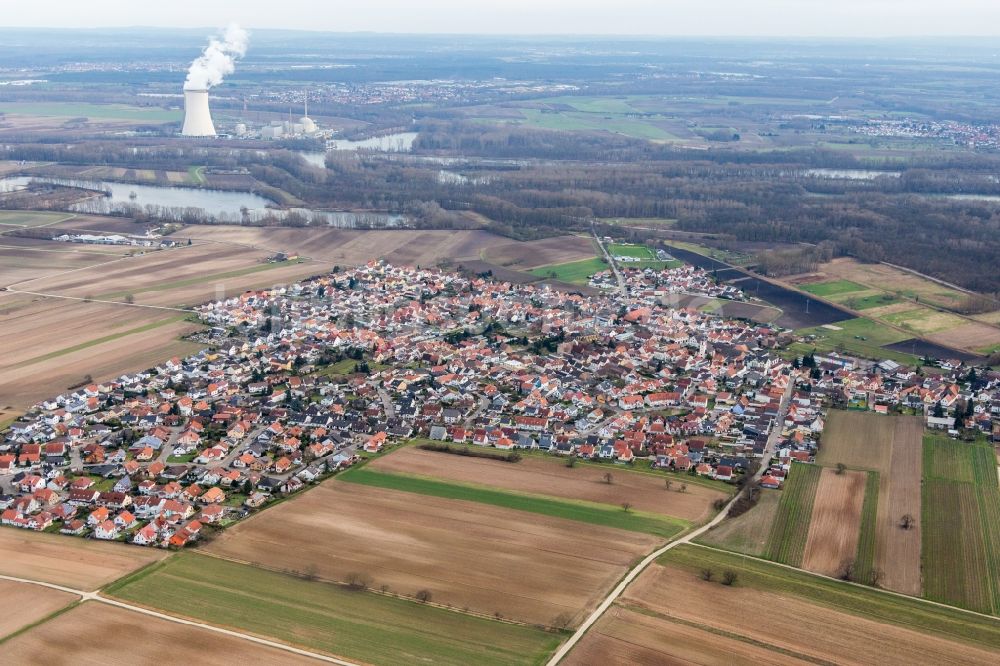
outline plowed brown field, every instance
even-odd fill
[[[700,580],[694,571],[657,564],[648,569],[625,593],[620,604],[654,614],[663,626],[679,621],[706,628],[714,633],[740,637],[764,647],[771,646],[810,661],[841,664],[994,664],[997,656],[988,650],[927,633],[876,621],[812,603],[803,598],[739,586],[728,587]],[[715,663],[697,656],[687,657],[689,645],[666,645],[669,654],[678,659],[682,655],[696,663]],[[754,663],[756,646],[745,644],[746,654],[738,650],[737,643],[731,663]],[[655,637],[647,636],[640,645],[657,644]]]
[[[43,581],[83,590],[93,590],[119,578],[132,571],[165,557],[168,553],[159,549],[135,547],[122,544],[80,539],[56,534],[35,533],[11,528],[0,528],[0,574]]]
[[[76,595],[27,583],[19,583],[0,579],[0,597],[3,601],[5,612],[0,615],[0,639],[42,619],[80,598]],[[0,656],[4,649],[0,646]]]
[[[615,469],[613,484],[602,482],[603,470],[583,465],[569,468],[559,460],[526,457],[516,464],[428,451],[409,446],[371,463],[373,468],[382,471],[416,475],[564,498],[584,500],[618,506],[627,501],[636,510],[667,515],[695,522],[711,517],[713,500],[727,497],[724,493],[691,483],[684,494],[675,490],[666,490],[663,477]]]
[[[249,664],[317,664],[316,660],[274,648],[258,645],[245,640],[157,618],[96,602],[88,602],[8,641],[0,649],[5,664],[44,664],[54,666],[122,666],[145,665],[154,666],[165,663],[188,664],[212,664],[238,666]]]
[[[832,468],[823,468],[813,506],[812,515],[802,563],[803,568],[828,575],[836,575],[842,571],[846,563],[854,559],[858,541],[862,507],[864,498],[867,475],[861,471],[847,471],[839,475]]]
[[[921,523],[922,434],[923,430],[922,420],[917,417],[897,417],[894,421],[893,445],[888,474],[880,475],[880,484],[876,533],[876,567],[884,572],[882,585],[888,589],[906,594],[917,595],[921,594]],[[914,518],[913,526],[907,530],[900,528],[900,520],[907,514]]]
[[[310,571],[325,580],[345,581],[352,572],[367,575],[376,589],[384,585],[394,592],[411,595],[422,589],[431,590],[435,602],[535,623],[549,624],[563,612],[578,620],[593,608],[634,561],[660,541],[647,535],[468,502],[413,495],[409,493],[344,483],[333,480],[223,532],[207,549],[208,553],[281,570]]]

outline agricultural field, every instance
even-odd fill
[[[867,471],[857,546],[854,565],[854,580],[867,584],[876,584],[875,550],[877,527],[877,518],[878,496],[880,485],[880,476],[878,472],[872,471]]]
[[[370,577],[373,586],[409,596],[422,589],[430,590],[436,603],[548,626],[561,616],[574,623],[584,617],[635,561],[661,541],[650,535],[490,505],[345,482],[338,477],[228,529],[206,548],[209,553],[283,571],[310,571],[323,580],[346,581],[353,573]]]
[[[77,601],[79,597],[74,594],[32,584],[0,580],[0,595],[7,610],[0,618],[0,640],[37,622]],[[4,653],[4,648],[0,646],[0,654]]]
[[[863,264],[851,259],[839,258],[818,267],[816,272],[786,279],[798,288],[838,303],[854,310],[862,310],[870,319],[890,325],[940,344],[978,353],[985,353],[1000,342],[1000,319],[989,313],[971,319],[938,309],[959,309],[968,297],[968,293],[903,270],[880,264]]]
[[[852,469],[870,469],[884,473],[888,472],[894,432],[895,428],[893,418],[866,412],[835,410],[830,410],[827,416],[820,447],[817,456],[817,464],[833,467],[841,463]]]
[[[414,447],[405,447],[367,465],[366,469],[395,474],[404,474],[525,493],[605,504],[620,510],[622,502],[629,502],[635,511],[665,515],[694,523],[705,521],[714,514],[712,505],[715,500],[728,498],[725,493],[702,486],[689,485],[686,492],[678,492],[679,483],[674,483],[671,489],[666,489],[663,475],[612,468],[613,484],[605,483],[602,477],[607,471],[601,467],[581,464],[569,469],[563,460],[529,456],[516,463],[510,463],[422,450]]]
[[[836,280],[834,281],[822,282],[800,285],[801,290],[823,297],[827,297],[866,290],[866,286],[847,280]]]
[[[921,484],[923,423],[920,417],[892,417],[894,421],[894,432],[888,471],[880,476],[875,555],[875,568],[884,573],[880,585],[888,589],[906,594],[917,595],[921,594]],[[910,516],[915,520],[909,529],[903,529],[900,524],[905,516]]]
[[[579,664],[624,662],[646,664],[683,663],[717,664],[742,663],[876,663],[893,664],[940,663],[992,664],[1000,644],[1000,622],[902,597],[892,596],[740,555],[693,546],[680,546],[663,555],[633,583],[571,653],[566,663]],[[718,580],[728,570],[737,575],[732,586],[723,585]],[[701,571],[712,570],[713,581],[702,580]]]
[[[768,540],[778,509],[782,491],[762,489],[756,505],[750,510],[735,518],[729,518],[699,537],[696,542],[706,545],[762,558],[767,550]]]
[[[912,336],[867,318],[855,318],[828,325],[796,330],[797,335],[808,336],[804,342],[791,345],[798,351],[807,352],[814,349],[822,353],[837,351],[857,354],[864,357],[881,359],[890,358],[904,362],[915,363],[917,359],[909,354],[887,350],[883,346],[907,340]]]
[[[529,273],[540,278],[550,278],[573,284],[587,284],[590,277],[597,273],[609,270],[608,264],[604,260],[595,257],[586,260],[543,266],[530,270]]]
[[[664,515],[634,510],[630,507],[578,500],[568,500],[544,495],[509,491],[482,485],[440,481],[436,479],[402,474],[388,474],[369,469],[354,469],[340,476],[343,480],[376,488],[402,491],[446,499],[473,502],[600,526],[643,533],[666,539],[674,536],[690,526],[690,522]]]
[[[88,591],[96,589],[135,570],[164,558],[168,554],[156,549],[138,548],[121,544],[71,538],[62,535],[3,528],[0,532],[0,574],[42,581]]]
[[[206,663],[233,666],[250,663],[278,663],[295,665],[316,664],[313,659],[191,626],[181,624],[97,602],[86,602],[4,642],[0,648],[6,663],[101,666],[115,666],[150,665],[162,663],[166,656],[178,663]]]
[[[923,552],[924,594],[928,598],[986,613],[1000,614],[1000,498],[997,479],[995,454],[989,445],[958,442],[939,435],[929,434],[924,437],[923,448],[924,479],[923,486]]]
[[[132,121],[138,123],[161,123],[178,122],[182,120],[182,112],[178,110],[169,110],[157,107],[142,107],[117,104],[97,104],[62,102],[31,103],[27,102],[0,102],[0,113],[15,115],[66,118],[86,117],[90,120]]]
[[[820,479],[822,468],[817,465],[794,462],[783,488],[777,512],[768,539],[767,558],[786,564],[797,566],[801,565],[810,529],[815,498]]]
[[[481,252],[481,258],[485,261],[506,268],[529,271],[536,268],[592,259],[596,258],[596,249],[590,236],[569,235],[529,242],[511,241],[503,239],[485,246]]]
[[[157,566],[112,585],[105,591],[109,596],[276,640],[364,663],[385,665],[426,661],[444,664],[539,664],[560,640],[560,635],[532,627],[506,623],[439,607],[437,595],[427,604],[282,573],[194,553],[183,553]]]
[[[820,475],[801,564],[804,569],[832,576],[842,573],[849,564],[852,568],[857,550],[867,478],[867,473],[862,471],[845,471],[839,474],[833,468],[823,468]]]
[[[72,218],[74,215],[67,213],[39,211],[9,211],[5,210],[0,212],[0,232],[4,231],[3,227],[9,226],[13,227],[26,228],[45,226],[58,223]]]

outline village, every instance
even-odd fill
[[[993,418],[1000,414],[1000,381],[964,367],[941,367],[930,373],[892,363],[865,363],[834,355],[793,357],[781,353],[791,334],[771,326],[661,305],[672,291],[715,290],[711,277],[698,269],[664,270],[658,277],[629,279],[624,295],[589,296],[432,269],[399,267],[376,261],[270,291],[254,291],[199,307],[199,316],[210,328],[199,336],[210,348],[113,381],[89,384],[38,404],[7,430],[0,445],[0,521],[3,525],[150,546],[179,548],[383,450],[408,441],[434,441],[654,468],[680,483],[693,476],[740,484],[753,477],[765,488],[780,488],[793,461],[813,462],[829,407],[922,415],[930,427],[993,432]]]

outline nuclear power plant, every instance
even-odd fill
[[[217,136],[210,112],[208,90],[194,90],[184,89],[185,103],[185,115],[182,130],[182,136],[200,137]]]

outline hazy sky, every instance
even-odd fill
[[[514,34],[539,33],[768,36],[773,35],[870,36],[947,35],[1000,35],[1000,0],[355,0],[43,0],[15,3],[0,15],[0,26],[89,27],[140,25],[174,27],[215,27],[234,21],[248,28],[283,28],[336,31],[502,33]]]

